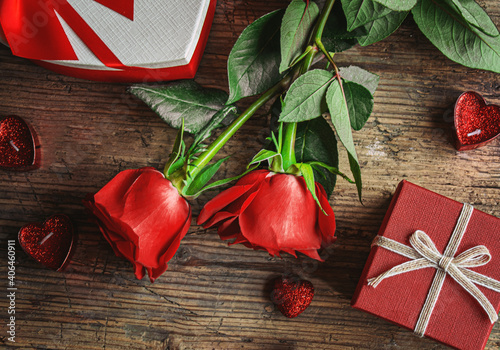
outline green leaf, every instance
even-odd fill
[[[185,123],[184,127],[186,131],[194,134],[200,131],[210,120],[214,114],[223,108],[227,99],[227,93],[221,90],[210,88],[203,88],[192,80],[186,80],[160,86],[148,85],[133,85],[128,89],[131,93],[142,100],[168,124],[172,127],[176,128],[180,128],[184,118]]]
[[[280,115],[279,121],[286,122],[298,122],[313,119],[321,115],[326,109],[324,103],[325,94],[327,89],[333,79],[333,75],[330,71],[316,69],[307,72],[295,80],[290,87],[284,99],[284,107]]]
[[[363,86],[373,95],[378,87],[379,79],[379,75],[375,74],[356,66],[351,66],[347,67],[343,67],[339,68],[339,72],[342,78],[349,81],[359,84]]]
[[[282,155],[279,153],[274,151],[263,149],[256,155],[254,157],[250,163],[249,166],[253,164],[258,164],[266,160],[268,160],[270,168],[272,166],[277,169],[283,172],[282,159]],[[274,162],[278,162],[277,164],[273,164]]]
[[[347,102],[348,109],[351,126],[354,130],[360,130],[365,124],[372,112],[374,103],[373,97],[367,89],[361,85],[350,81],[344,81],[343,85],[345,98]]]
[[[362,26],[350,31],[347,30],[347,21],[342,9],[340,2],[335,2],[331,13],[329,16],[324,29],[321,41],[328,52],[340,52],[348,49],[357,44],[356,38],[366,35],[367,33],[366,29]]]
[[[358,38],[357,40],[361,46],[367,46],[384,39],[396,31],[407,16],[409,12],[405,12],[391,12],[386,15],[364,25],[367,31],[366,35]]]
[[[300,56],[309,38],[309,34],[313,24],[318,16],[319,12],[318,6],[313,2],[308,2],[308,5],[302,0],[293,0],[288,6],[282,20],[281,29],[281,38],[280,42],[281,50],[281,63],[279,69],[280,73],[288,69],[290,65],[296,58]]]
[[[298,123],[296,136],[295,147],[296,160],[300,163],[308,163],[314,161],[321,162],[333,167],[338,168],[339,161],[338,156],[337,142],[335,134],[328,122],[322,117]],[[336,176],[328,171],[314,169],[316,181],[322,185],[329,197],[332,193],[336,183]]]
[[[325,215],[327,215],[322,206],[316,194],[316,188],[315,184],[314,173],[311,165],[306,163],[297,163],[292,166],[294,166],[299,169],[306,183],[306,185],[309,191],[318,205],[319,207]]]
[[[348,108],[343,94],[340,82],[337,79],[328,89],[326,96],[328,106],[331,117],[332,123],[340,140],[346,149],[348,154],[351,171],[355,180],[360,200],[361,200],[362,187],[361,172],[360,167],[355,148],[352,135],[351,126]]]
[[[499,35],[499,31],[486,12],[473,0],[452,0],[452,2],[465,20],[471,25],[485,34],[494,37]]]
[[[208,123],[196,134],[195,139],[191,148],[195,147],[198,144],[211,136],[212,131],[220,127],[222,127],[231,122],[236,116],[238,112],[238,108],[234,105],[226,105],[222,109],[215,113]],[[224,120],[228,120],[228,123],[223,123]]]
[[[420,0],[412,10],[413,17],[422,32],[445,56],[458,63],[468,67],[489,70],[500,73],[500,36],[491,37],[468,23],[450,0],[443,0],[438,3],[432,0]]]
[[[375,0],[375,1],[388,8],[394,11],[408,11],[412,9],[415,5],[417,2],[417,0]]]
[[[347,30],[351,31],[356,28],[360,27],[366,24],[384,16],[385,16],[392,11],[390,9],[372,0],[342,0],[342,5],[347,21]]]
[[[280,46],[280,26],[284,12],[284,10],[278,10],[265,15],[251,24],[243,31],[233,47],[228,58],[228,75],[230,95],[227,103],[230,104],[235,102],[244,97],[252,96],[263,92],[274,85],[280,80],[281,76],[279,69],[281,57],[279,48]]]
[[[184,187],[183,192],[184,195],[190,196],[194,195],[200,191],[212,178],[218,170],[224,161],[230,157],[225,157],[212,164],[206,166]]]

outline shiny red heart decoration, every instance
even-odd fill
[[[29,170],[36,166],[36,152],[35,137],[31,129],[28,125],[22,118],[15,116],[7,116],[0,123],[0,168],[19,170]]]
[[[283,315],[289,318],[294,318],[304,311],[310,304],[314,295],[314,288],[311,282],[297,278],[298,277],[283,276],[275,280],[271,297],[272,301],[277,307]]]
[[[21,228],[18,235],[18,239],[21,246],[26,253],[45,266],[53,270],[60,271],[67,265],[74,246],[74,231],[70,220],[66,215],[59,214],[49,217],[43,224],[37,223],[31,223],[26,225]]]
[[[467,91],[460,95],[456,102],[454,112],[454,119],[456,134],[456,148],[460,151],[474,149],[484,145],[488,143],[500,135],[500,106],[491,104],[487,105],[485,101],[481,95],[473,91]]]

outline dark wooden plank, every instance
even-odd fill
[[[95,225],[88,222],[81,201],[88,192],[96,192],[120,170],[145,166],[163,167],[177,132],[168,127],[144,105],[126,92],[127,85],[89,82],[55,74],[11,55],[6,48],[0,48],[0,111],[2,115],[17,114],[29,121],[38,132],[42,146],[42,168],[26,173],[0,171],[0,249],[6,257],[7,239],[15,239],[19,227],[28,222],[41,220],[55,213],[67,213],[79,231],[78,245],[72,262],[63,274],[44,269],[17,249],[16,347],[45,349],[237,349],[446,349],[431,340],[418,338],[408,331],[351,308],[349,304],[374,237],[380,225],[395,187],[400,180],[406,179],[459,201],[470,202],[479,209],[500,217],[500,145],[498,141],[472,152],[456,152],[451,143],[451,107],[460,93],[470,89],[479,91],[491,103],[500,104],[500,79],[498,74],[465,68],[443,57],[420,32],[409,18],[396,33],[385,41],[365,48],[356,47],[335,57],[339,66],[358,65],[381,76],[373,115],[363,130],[354,135],[364,174],[364,206],[357,201],[355,187],[340,180],[330,201],[337,217],[337,242],[323,254],[327,261],[319,263],[303,257],[279,259],[238,246],[227,247],[212,230],[206,231],[193,224],[166,273],[153,284],[135,279],[129,263],[115,256]],[[226,59],[234,42],[245,26],[263,14],[286,5],[286,0],[254,1],[224,1],[219,1],[212,31],[196,80],[202,85],[226,89]],[[285,319],[270,302],[270,281],[284,272],[293,272],[313,282],[316,292],[312,305],[297,319]],[[248,122],[224,149],[223,155],[233,155],[222,168],[220,177],[237,174],[258,150],[267,134],[268,116],[263,112]],[[500,25],[500,3],[493,0],[481,1],[496,23]],[[486,348],[491,350],[500,348],[500,328],[496,324]],[[207,194],[193,202],[195,215],[213,194]],[[341,168],[347,169],[347,159],[342,151]],[[2,330],[0,344],[10,346]],[[8,316],[5,312],[0,319],[4,323]],[[6,276],[5,263],[0,274]],[[8,301],[2,296],[0,306]]]

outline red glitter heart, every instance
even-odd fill
[[[454,116],[456,135],[456,147],[458,151],[474,149],[484,145],[497,137],[500,133],[500,107],[496,105],[487,105],[482,96],[477,93],[472,91],[468,91],[461,94],[455,105]]]
[[[31,223],[26,225],[21,228],[18,235],[18,239],[21,246],[26,253],[45,266],[51,269],[58,271],[62,270],[69,261],[69,257],[73,247],[74,236],[73,229],[70,219],[66,216],[61,214],[50,216],[43,224],[37,223]]]
[[[311,282],[297,278],[286,276],[275,279],[272,295],[272,300],[283,315],[289,318],[294,318],[304,311],[310,304],[314,295],[314,288]]]
[[[0,168],[20,170],[29,170],[36,166],[35,137],[30,128],[24,120],[16,116],[9,116],[0,121]]]

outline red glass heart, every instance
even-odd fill
[[[19,117],[15,116],[7,116],[0,123],[0,168],[19,170],[28,170],[36,167],[37,156],[36,152],[35,137],[31,129],[25,121]]]
[[[288,276],[285,276],[275,279],[272,295],[272,301],[277,307],[283,315],[289,318],[294,318],[304,311],[310,304],[314,295],[314,288],[311,282]]]
[[[49,217],[43,224],[37,223],[31,223],[26,225],[21,228],[18,235],[18,239],[21,246],[26,253],[45,266],[51,269],[58,271],[62,270],[67,264],[73,248],[74,236],[73,228],[70,220],[66,215],[59,214]]]
[[[492,104],[487,105],[482,96],[472,91],[468,91],[461,94],[457,100],[455,106],[454,115],[454,119],[456,134],[456,147],[458,151],[474,149],[484,145],[496,138],[500,133],[500,107]]]

